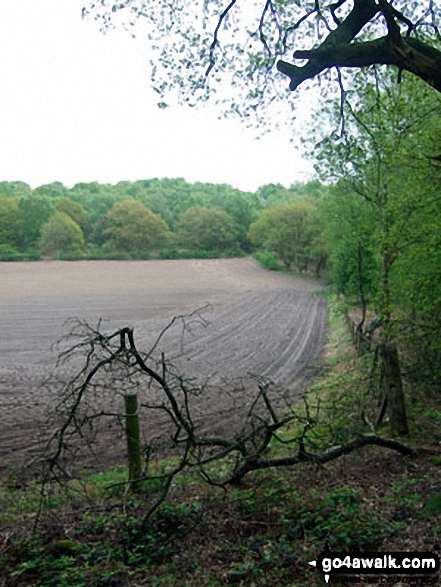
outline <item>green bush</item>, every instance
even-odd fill
[[[130,260],[132,256],[128,253],[124,252],[106,252],[108,253],[103,253],[103,255],[99,258],[102,260]]]
[[[22,256],[15,248],[8,244],[0,244],[0,261],[17,261],[22,260]]]
[[[215,251],[197,250],[189,250],[167,249],[169,250],[160,251],[159,256],[160,259],[200,259],[204,259],[217,258],[221,256],[220,252]]]
[[[130,254],[131,259],[136,260],[150,260],[151,258],[151,256],[149,252],[147,251],[141,251],[137,252],[134,252]]]
[[[178,259],[179,257],[179,253],[178,249],[174,248],[173,249],[169,249],[161,250],[158,255],[159,259],[164,260]]]
[[[59,260],[68,261],[73,261],[84,260],[84,256],[79,252],[71,252],[73,253],[68,253],[61,255],[60,254]]]
[[[234,248],[228,249],[224,251],[223,251],[221,256],[226,258],[245,257],[246,253],[241,249],[236,247]]]
[[[29,261],[36,261],[41,260],[41,255],[39,251],[35,249],[31,249],[27,250],[21,254],[22,260]]]
[[[0,244],[0,262],[27,261],[33,261],[40,260],[41,256],[39,252],[33,249],[28,250],[24,252],[18,252],[15,248],[8,244]]]
[[[265,268],[269,270],[278,271],[282,269],[279,263],[276,255],[272,252],[265,250],[255,252],[254,258]]]

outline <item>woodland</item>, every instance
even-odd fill
[[[437,551],[441,533],[440,437],[441,345],[441,98],[440,8],[436,1],[340,0],[336,2],[271,0],[253,3],[256,12],[249,14],[240,1],[195,3],[130,1],[89,3],[83,10],[83,18],[94,18],[102,29],[147,27],[152,45],[152,81],[164,108],[169,93],[191,106],[215,99],[220,86],[228,88],[217,100],[221,110],[261,129],[273,125],[275,109],[293,114],[298,93],[315,87],[323,99],[314,125],[302,139],[305,151],[316,165],[317,179],[305,184],[263,186],[255,193],[243,193],[227,185],[189,184],[181,179],[154,179],[114,185],[79,184],[69,189],[58,182],[31,190],[24,182],[0,183],[0,243],[2,259],[160,259],[252,255],[266,268],[318,279],[326,286],[330,319],[327,347],[322,372],[287,414],[276,414],[269,398],[270,382],[259,380],[257,398],[263,405],[261,413],[250,407],[244,430],[233,439],[197,435],[192,423],[192,384],[173,372],[164,356],[148,367],[149,354],[140,353],[130,328],[107,335],[82,324],[80,342],[66,350],[87,350],[86,365],[69,388],[75,399],[46,470],[44,488],[63,477],[63,488],[72,491],[72,482],[61,474],[66,429],[73,423],[79,434],[76,409],[94,373],[118,363],[127,379],[146,376],[165,393],[168,403],[162,406],[175,425],[175,443],[180,455],[143,470],[136,454],[126,470],[85,480],[93,505],[69,501],[58,488],[38,506],[39,533],[20,550],[7,540],[1,554],[10,585],[237,585],[288,586],[323,585],[323,576],[307,565],[326,545],[341,551]],[[73,561],[89,568],[69,577],[68,566]],[[6,509],[13,512],[10,481]],[[334,585],[347,585],[338,575],[330,579]],[[21,491],[28,503],[36,493]],[[119,371],[112,384],[124,380]],[[72,524],[62,516],[71,511]]]

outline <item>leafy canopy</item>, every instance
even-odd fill
[[[40,248],[44,254],[59,258],[61,254],[80,254],[84,245],[84,238],[81,229],[77,223],[65,213],[57,211],[42,228],[40,242]]]
[[[287,77],[291,91],[313,79],[324,76],[343,83],[342,70],[346,68],[365,68],[369,66],[388,65],[410,72],[441,91],[441,54],[439,47],[440,6],[432,0],[411,1],[403,0],[278,0],[254,1],[246,0],[194,0],[176,0],[172,3],[167,0],[125,0],[121,2],[103,0],[85,3],[82,16],[92,15],[105,31],[114,26],[124,26],[132,31],[138,22],[146,27],[153,56],[151,60],[153,85],[160,97],[159,105],[165,107],[164,96],[169,90],[176,90],[184,102],[192,105],[213,96],[231,111],[249,118],[263,103],[267,104],[279,99],[286,100]]]
[[[133,200],[124,200],[113,205],[107,213],[106,219],[107,225],[103,232],[109,240],[116,250],[129,252],[146,251],[164,246],[169,240],[171,236],[169,229],[164,220],[145,206],[142,202]]]
[[[69,197],[63,196],[55,202],[55,209],[66,214],[80,226],[83,232],[88,230],[90,224],[86,212],[83,207],[79,203],[72,200]]]
[[[249,235],[251,241],[257,245],[263,246],[269,250],[275,252],[283,262],[286,268],[290,269],[294,263],[299,271],[307,268],[312,254],[312,250],[317,230],[317,225],[314,205],[307,201],[296,200],[290,203],[280,204],[263,212],[258,219],[251,225]]]
[[[17,247],[19,243],[19,196],[13,197],[0,197],[0,243],[9,245],[13,247]]]
[[[231,216],[227,213],[218,209],[209,209],[201,207],[191,207],[181,215],[177,224],[178,241],[180,245],[191,250],[221,251],[238,246],[238,232]]]
[[[47,222],[54,212],[54,207],[50,199],[44,196],[32,194],[21,198],[19,202],[19,236],[21,245],[24,250],[37,247],[39,242],[41,232],[43,225]]]

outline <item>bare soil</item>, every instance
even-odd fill
[[[217,427],[224,433],[233,434],[243,412],[255,396],[256,384],[251,375],[266,376],[276,384],[273,400],[279,409],[294,401],[318,366],[323,352],[327,319],[326,302],[313,293],[320,287],[318,282],[264,270],[253,259],[224,259],[220,260],[46,262],[38,263],[0,263],[0,473],[9,464],[25,463],[40,455],[48,432],[46,414],[56,400],[54,387],[49,383],[56,357],[52,345],[64,333],[66,319],[77,317],[95,324],[103,318],[105,330],[110,332],[128,324],[134,327],[139,349],[149,350],[161,330],[177,315],[188,314],[204,306],[209,306],[204,312],[206,327],[196,323],[190,332],[174,327],[164,339],[164,352],[184,375],[196,378],[198,382],[210,381],[210,393],[202,397],[198,405],[199,417],[206,427]],[[107,444],[94,459],[106,464],[120,458],[109,431]]]

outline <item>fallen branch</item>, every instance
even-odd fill
[[[303,442],[299,442],[299,449],[297,454],[293,456],[270,459],[250,459],[243,463],[236,471],[230,482],[236,484],[241,481],[246,474],[252,471],[263,469],[282,467],[290,467],[298,464],[302,462],[311,462],[319,464],[324,464],[340,457],[351,453],[365,446],[374,445],[397,451],[406,456],[414,456],[418,451],[398,441],[383,438],[375,434],[364,434],[344,444],[331,448],[320,454],[315,454],[305,450]]]

